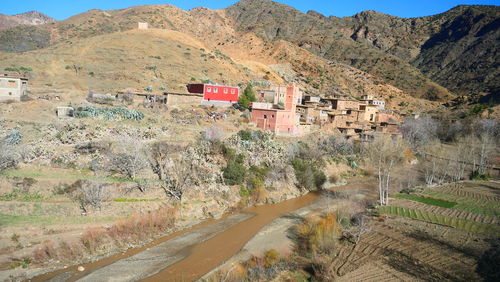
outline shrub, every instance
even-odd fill
[[[280,257],[280,255],[275,249],[271,249],[267,251],[266,251],[264,255],[264,265],[267,269],[268,268],[275,265],[278,261]]]
[[[252,139],[252,131],[248,130],[241,130],[238,132],[238,136],[239,136],[241,140],[248,141]]]
[[[246,174],[246,168],[240,163],[239,163],[235,160],[232,160],[228,161],[227,165],[223,170],[223,176],[225,180],[225,183],[229,185],[236,185],[241,184],[244,182]]]
[[[316,251],[330,252],[335,244],[337,244],[341,234],[341,229],[338,223],[336,214],[327,214],[318,220],[309,219],[295,227],[296,239],[296,249],[299,254],[308,255]]]
[[[299,183],[299,186],[306,189],[310,191],[313,190],[320,189],[322,185],[326,182],[326,175],[322,171],[317,168],[315,164],[310,161],[306,161],[298,158],[294,158],[291,162],[295,172],[296,177]]]

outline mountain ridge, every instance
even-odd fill
[[[174,30],[185,33],[206,43],[208,48],[221,51],[234,59],[270,66],[287,66],[285,70],[276,67],[280,72],[271,71],[268,76],[286,77],[301,80],[309,91],[328,93],[334,88],[358,94],[359,83],[346,90],[345,83],[351,80],[335,81],[350,72],[343,66],[349,66],[361,71],[363,77],[370,75],[374,85],[391,85],[414,97],[445,101],[457,96],[478,96],[498,93],[498,70],[495,66],[500,59],[495,44],[499,29],[499,6],[461,5],[440,14],[417,18],[401,18],[372,11],[364,11],[349,17],[327,17],[315,11],[304,13],[286,5],[268,0],[243,0],[225,9],[215,10],[199,7],[185,11],[169,4],[136,6],[127,8],[107,11],[94,9],[58,22],[34,26],[18,26],[0,31],[0,50],[7,52],[23,52],[42,49],[66,42],[135,29],[138,21],[147,21],[151,28]],[[317,68],[308,61],[311,57],[319,63]],[[325,72],[324,68],[333,65],[338,66]],[[336,76],[332,69],[337,69],[341,75]]]

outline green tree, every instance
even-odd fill
[[[31,72],[32,72],[32,68],[31,67],[21,66],[18,67],[14,66],[10,66],[12,67],[7,67],[3,70],[10,72],[16,72],[17,74],[25,76]]]
[[[256,101],[256,96],[255,92],[250,84],[245,88],[244,92],[244,96],[246,96],[250,102],[252,102]]]
[[[238,103],[240,106],[244,108],[248,108],[250,104],[250,102],[248,98],[244,95],[241,95],[238,99]]]
[[[243,94],[239,96],[238,103],[241,107],[248,108],[250,105],[250,103],[256,101],[256,95],[251,85],[249,84],[244,90]]]

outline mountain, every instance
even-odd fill
[[[459,6],[447,12],[434,16],[406,19],[387,15],[372,11],[363,12],[350,17],[327,17],[312,11],[306,14],[285,5],[267,0],[242,0],[227,9],[229,14],[235,21],[240,31],[251,31],[267,41],[278,40],[286,40],[295,44],[324,58],[345,63],[375,75],[415,96],[431,99],[439,99],[448,95],[446,88],[456,95],[462,95],[498,92],[498,48],[500,8],[496,6]]]
[[[434,16],[405,19],[370,11],[361,12],[351,17],[328,17],[313,11],[303,13],[291,7],[268,0],[243,0],[225,9],[213,10],[200,7],[187,11],[168,5],[139,6],[116,10],[91,10],[62,21],[33,26],[22,25],[0,31],[0,50],[6,52],[24,52],[18,55],[0,55],[0,67],[22,63],[44,68],[39,57],[50,57],[51,67],[58,69],[53,75],[69,75],[60,69],[70,65],[83,65],[93,76],[80,76],[67,79],[82,88],[89,84],[100,85],[104,89],[111,89],[114,76],[121,71],[119,85],[143,86],[152,83],[180,89],[189,77],[211,79],[215,81],[248,81],[269,80],[276,83],[292,80],[299,81],[308,93],[324,93],[343,92],[354,96],[370,93],[396,100],[403,96],[412,101],[418,101],[410,97],[446,101],[460,95],[473,96],[498,94],[498,66],[499,6],[459,6],[447,12]],[[179,50],[173,45],[166,45],[162,56],[156,50],[155,44],[165,41],[164,30],[176,32],[198,42],[204,51]],[[96,43],[105,42],[112,46],[111,37],[126,46],[141,48],[141,44],[155,47],[151,50],[145,49],[142,57],[127,48],[109,48]],[[158,63],[158,68],[162,67],[163,80],[149,77],[152,73],[144,71],[144,64]],[[185,58],[169,63],[169,56],[178,56],[185,53],[200,57],[202,61]],[[133,31],[141,21],[148,22],[153,31]],[[98,78],[109,77],[109,82],[93,82]],[[229,62],[228,69],[218,66],[222,61]],[[73,51],[69,57],[65,50],[69,45]],[[135,77],[130,73],[140,71],[145,74]],[[83,56],[79,57],[77,47],[84,50]],[[158,56],[162,58],[161,63],[150,59]],[[126,64],[111,58],[122,58]],[[185,62],[191,67],[181,68]],[[91,41],[100,46],[91,45]]]
[[[20,25],[40,25],[55,22],[56,20],[44,14],[34,11],[28,12],[11,16],[7,15],[0,14],[0,30],[14,27]]]

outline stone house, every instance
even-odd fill
[[[378,106],[374,105],[360,105],[359,108],[361,112],[359,117],[358,120],[358,121],[369,122],[375,122],[376,120],[377,114],[379,111]]]
[[[5,74],[2,76],[0,76],[0,101],[4,101],[11,100],[20,101],[22,96],[24,96],[27,94],[28,84],[28,79],[23,77],[11,76]]]

